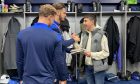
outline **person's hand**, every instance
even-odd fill
[[[76,33],[72,33],[71,36],[71,38],[74,38],[78,35]]]
[[[77,42],[81,41],[80,40],[79,36],[76,34],[74,33],[70,36]]]
[[[20,84],[23,84],[23,81],[20,81]]]
[[[89,51],[85,51],[84,54],[85,56],[90,57],[91,57],[91,52]]]
[[[66,81],[59,81],[59,84],[67,84]]]

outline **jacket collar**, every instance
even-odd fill
[[[56,24],[58,26],[61,24],[59,23],[58,22],[54,20],[54,24]]]
[[[40,22],[34,24],[34,28],[41,28],[49,30],[51,30],[51,27],[50,29],[48,25],[44,23],[38,23]]]

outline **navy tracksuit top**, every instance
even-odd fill
[[[24,84],[53,84],[53,82],[56,77],[56,71],[59,78],[59,80],[66,80],[67,78],[67,70],[66,66],[65,57],[63,54],[62,43],[62,38],[59,34],[55,32],[45,24],[41,23],[36,23],[36,24],[30,27],[23,30],[18,34],[16,46],[17,53],[16,64],[17,62],[17,67],[20,79],[24,81]]]

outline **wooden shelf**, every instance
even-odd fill
[[[100,12],[81,12],[84,14],[100,14]]]
[[[40,12],[24,12],[27,14],[35,14]],[[77,12],[66,12],[69,14],[75,14]]]
[[[140,11],[121,11],[117,12],[111,11],[105,11],[101,12],[87,12],[77,13],[78,15],[81,14],[102,14],[100,13],[105,14],[126,14],[124,13],[131,14],[140,14]],[[0,12],[0,15],[5,15],[14,14],[18,15],[16,14],[24,14],[24,13],[28,15],[35,15],[39,13],[40,12],[23,12],[25,13],[21,12],[10,12],[4,13]],[[76,12],[67,12],[67,14],[76,14]]]
[[[101,12],[104,14],[108,13],[109,14],[124,14],[126,12],[124,11],[120,11],[116,12],[112,11],[105,11]]]
[[[68,14],[75,14],[77,12],[65,12]]]
[[[4,13],[0,12],[0,15],[20,15],[24,13],[22,12],[10,12]]]
[[[127,14],[140,14],[140,11],[127,11]]]

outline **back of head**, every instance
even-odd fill
[[[45,4],[47,5],[42,5],[39,10],[39,16],[48,17],[50,15],[54,15],[52,16],[56,15],[56,9],[51,5]]]

